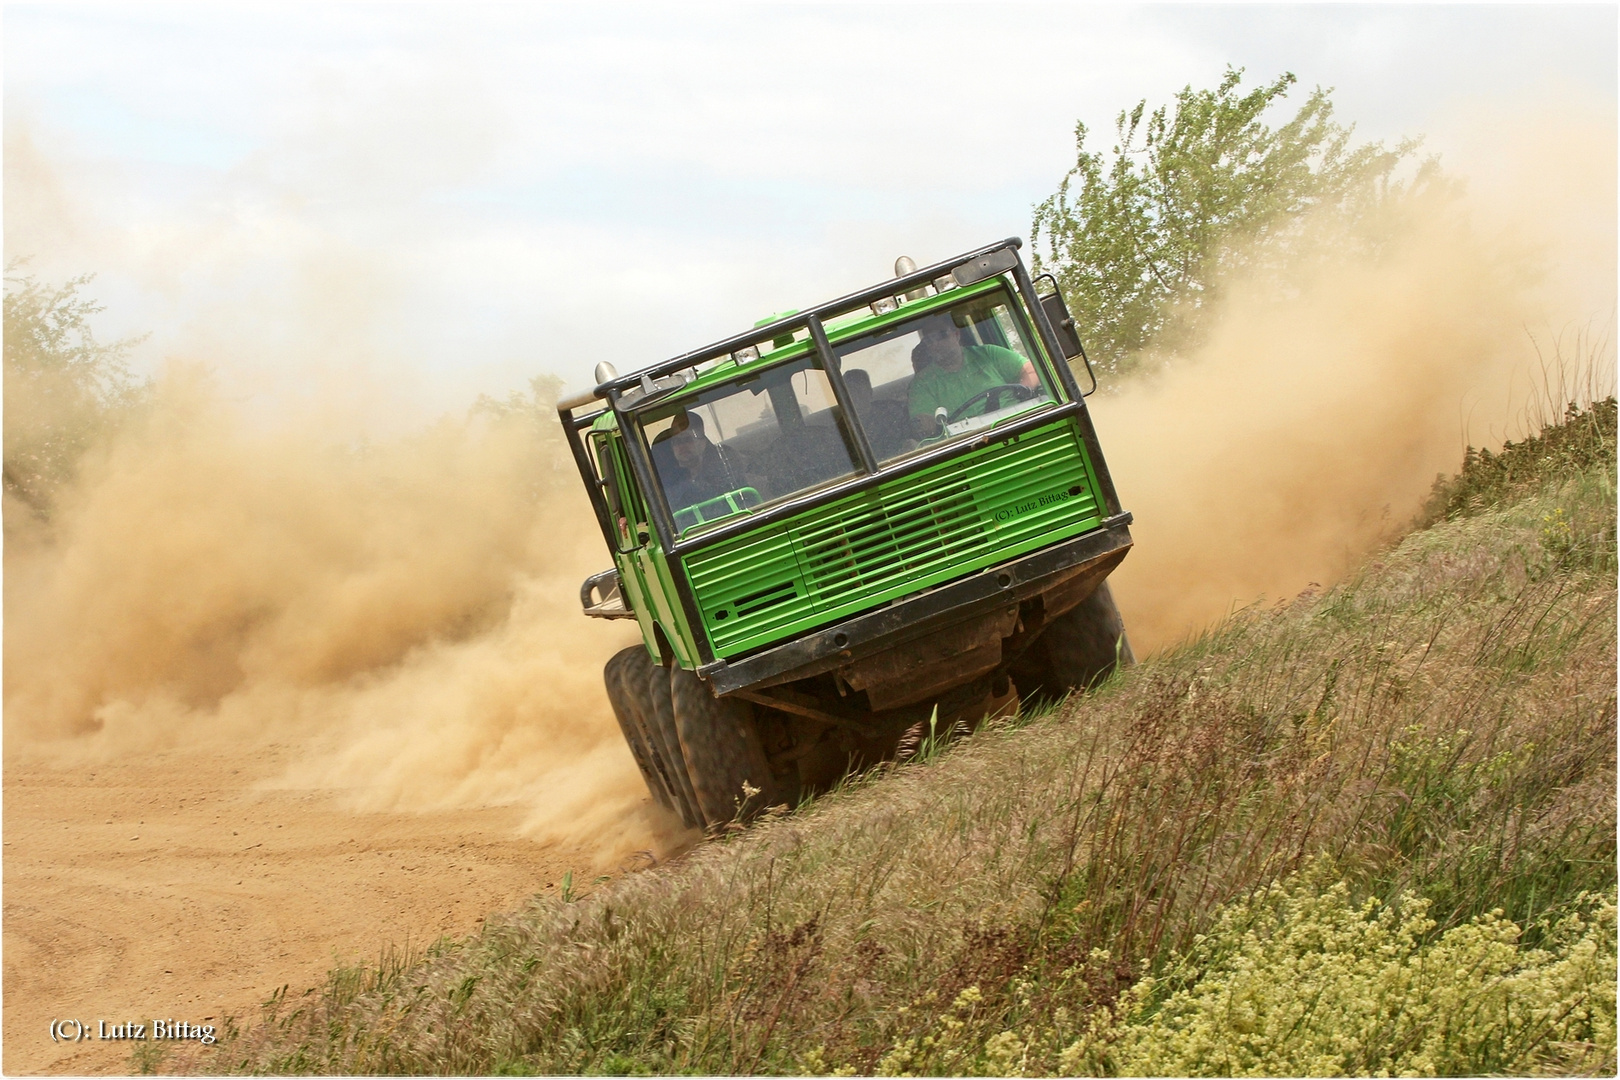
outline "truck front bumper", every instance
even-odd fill
[[[740,690],[778,685],[826,672],[961,622],[1028,599],[1086,573],[1101,581],[1126,554],[1133,542],[1128,528],[1133,516],[1127,512],[1105,520],[1095,530],[1021,558],[990,567],[970,576],[894,602],[882,608],[832,624],[788,642],[732,661],[719,660],[696,669],[717,696]]]

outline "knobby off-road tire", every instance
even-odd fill
[[[1049,624],[1011,672],[1022,693],[1030,697],[1040,694],[1055,698],[1069,692],[1088,689],[1104,679],[1119,666],[1132,667],[1136,661],[1108,583],[1104,580],[1087,599]]]
[[[654,666],[644,647],[638,645],[621,650],[604,667],[604,679],[610,703],[627,744],[653,798],[667,810],[680,813],[671,792],[672,784],[667,763],[663,761],[654,742],[647,717],[649,677]]]
[[[707,825],[712,828],[734,820],[747,820],[772,803],[775,792],[770,766],[747,703],[731,699],[717,699],[694,673],[678,667],[671,668],[670,683],[676,724],[696,799]]]
[[[676,809],[684,824],[690,828],[703,828],[705,823],[677,727],[670,683],[670,671],[660,666],[652,666],[647,680],[648,726],[663,759],[667,762]]]

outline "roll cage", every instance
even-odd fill
[[[600,383],[594,390],[559,403],[559,415],[609,550],[624,551],[624,539],[582,435],[611,411],[635,485],[643,495],[646,514],[660,547],[671,556],[681,556],[800,512],[817,503],[853,494],[920,470],[977,445],[1010,438],[1065,416],[1082,417],[1083,438],[1094,462],[1103,462],[1077,380],[1065,359],[1078,351],[1058,298],[1040,295],[1017,253],[1022,241],[1010,239],[940,262],[803,311],[792,313],[700,349]],[[1008,272],[1022,304],[1019,319],[1034,321],[1033,332],[1066,400],[1000,424],[972,439],[951,441],[881,464],[851,397],[842,367],[829,340],[825,323],[868,307],[879,317],[893,312],[895,324],[909,317],[896,300],[942,280],[963,289]],[[825,375],[847,427],[856,468],[852,476],[746,514],[738,514],[685,538],[663,493],[648,445],[639,433],[638,415],[667,403],[691,383],[679,374],[739,356],[756,361],[761,343],[790,344],[801,333],[808,336],[808,351]],[[1099,467],[1098,480],[1110,515],[1121,511],[1107,468]],[[690,607],[690,592],[675,558],[670,565],[684,607]],[[698,623],[696,610],[686,612],[693,624]]]

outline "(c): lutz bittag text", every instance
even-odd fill
[[[120,1022],[97,1021],[94,1025],[73,1019],[51,1021],[50,1034],[53,1041],[79,1042],[93,1038],[99,1041],[148,1040],[194,1040],[209,1045],[216,1041],[216,1028],[210,1024],[194,1024],[184,1021],[154,1019],[149,1022],[132,1021]]]

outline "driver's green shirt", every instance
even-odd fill
[[[958,371],[948,372],[932,363],[914,376],[908,395],[910,415],[914,417],[931,416],[940,406],[951,412],[978,394],[996,385],[1020,383],[1026,361],[1023,356],[1005,347],[990,345],[964,346],[964,363]]]

